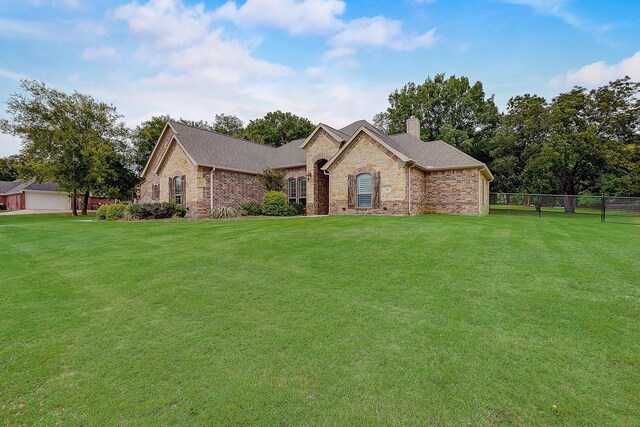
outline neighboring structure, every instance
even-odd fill
[[[175,201],[186,206],[190,212],[204,214],[219,206],[238,207],[241,202],[249,200],[260,201],[266,190],[257,177],[267,168],[281,169],[285,174],[286,191],[290,202],[296,201],[306,205],[308,214],[410,214],[433,213],[484,215],[489,211],[489,183],[493,178],[487,166],[443,141],[423,142],[419,139],[419,121],[413,117],[407,121],[407,133],[387,135],[363,119],[338,130],[321,123],[308,137],[276,148],[208,131],[171,121],[166,125],[143,172],[144,181],[140,189],[140,201]]]
[[[58,190],[55,183],[39,183],[32,181],[14,180],[16,181],[0,181],[0,203],[6,210],[54,210],[67,211],[71,209],[71,199],[68,193]],[[113,199],[90,197],[89,206],[92,209],[97,209],[98,205],[114,203]]]

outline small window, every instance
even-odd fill
[[[372,178],[370,174],[362,174],[357,176],[357,188],[358,192],[357,197],[358,208],[372,208]]]
[[[182,193],[182,178],[179,176],[174,178],[174,199],[175,203],[180,204],[182,204],[183,200]]]
[[[289,203],[295,203],[296,201],[296,179],[291,177],[288,181],[288,199]]]
[[[307,181],[305,177],[302,177],[298,178],[298,200],[302,205],[306,207],[306,189]]]

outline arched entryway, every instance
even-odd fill
[[[314,199],[315,213],[318,215],[328,215],[329,211],[329,176],[321,168],[327,163],[327,159],[320,159],[314,165]]]

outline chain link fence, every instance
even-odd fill
[[[604,222],[625,223],[640,225],[640,197],[589,196],[514,193],[513,193],[490,193],[490,214],[514,214],[543,216],[556,215],[567,215],[580,216]]]

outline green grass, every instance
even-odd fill
[[[5,425],[186,425],[318,425],[371,424],[490,425],[637,425],[640,416],[640,227],[601,223],[583,218],[492,215],[483,218],[443,216],[397,217],[341,217],[239,220],[235,221],[85,222],[62,216],[0,216],[0,418]]]

